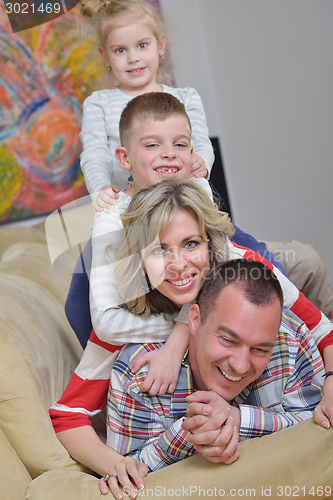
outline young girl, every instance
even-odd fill
[[[119,135],[119,121],[122,110],[133,97],[148,92],[164,92],[171,93],[183,103],[191,122],[194,153],[190,174],[195,177],[208,177],[214,160],[213,150],[208,134],[205,114],[200,96],[193,88],[173,88],[158,82],[158,74],[165,62],[164,56],[167,42],[161,19],[157,10],[145,0],[81,0],[81,14],[92,19],[95,24],[100,53],[110,76],[114,88],[96,91],[84,101],[81,137],[83,149],[81,157],[81,165],[88,191],[96,196],[95,208],[99,211],[115,203],[115,192],[128,187],[128,175],[121,167],[114,154],[116,148],[120,146]],[[111,183],[115,186],[113,191]]]

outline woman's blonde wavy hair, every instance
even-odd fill
[[[107,36],[112,30],[136,21],[140,21],[146,24],[152,31],[158,42],[162,34],[165,34],[165,27],[157,9],[146,0],[79,0],[81,14],[86,18],[93,22],[96,30],[97,39],[99,46],[105,50],[106,46]],[[169,58],[160,59],[160,70],[170,68],[164,68],[171,65]],[[112,68],[108,74],[113,80],[113,85],[117,84],[112,73]]]
[[[129,206],[121,217],[124,228],[124,236],[117,255],[118,264],[115,269],[115,274],[121,297],[124,302],[123,306],[133,313],[143,317],[158,313],[174,313],[177,309],[176,305],[156,289],[152,289],[148,277],[143,275],[144,262],[143,255],[144,249],[153,243],[159,235],[163,233],[179,210],[187,210],[198,223],[202,239],[209,243],[210,265],[228,260],[228,248],[226,244],[227,238],[234,234],[234,229],[227,213],[219,211],[217,207],[210,199],[206,192],[193,181],[181,179],[183,180],[166,180],[156,185],[147,185],[134,195]]]

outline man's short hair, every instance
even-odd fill
[[[188,120],[190,131],[191,127],[190,121],[184,106],[177,98],[170,94],[165,92],[150,92],[137,96],[128,102],[121,115],[119,125],[119,132],[121,145],[129,149],[134,126],[137,122],[142,123],[147,119],[159,120],[163,121],[171,116],[171,115],[176,114],[183,116]]]
[[[283,304],[283,293],[278,279],[268,266],[256,261],[243,259],[236,259],[212,267],[198,295],[196,302],[200,308],[201,324],[205,322],[212,308],[214,308],[216,301],[219,296],[226,287],[233,284],[241,288],[245,296],[246,300],[258,306],[262,306],[270,304],[278,299],[280,303],[282,312]]]

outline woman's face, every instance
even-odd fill
[[[198,224],[190,213],[185,210],[180,210],[174,217],[169,225],[159,238],[144,251],[144,266],[151,283],[154,287],[176,304],[180,306],[194,301],[201,287],[203,280],[209,271],[209,259],[208,242],[203,241]]]

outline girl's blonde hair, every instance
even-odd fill
[[[154,35],[159,42],[161,35],[165,33],[164,25],[157,9],[146,0],[79,0],[80,6],[81,14],[94,22],[99,46],[106,50],[107,35],[114,29],[126,25],[133,21],[139,21],[148,25]],[[162,69],[164,65],[170,65],[169,58],[160,59],[160,68]]]
[[[193,181],[181,179],[183,180],[166,180],[156,185],[143,187],[139,192],[134,195],[129,206],[121,217],[124,228],[124,236],[117,255],[118,264],[115,269],[115,273],[121,297],[124,302],[123,306],[135,314],[145,317],[155,313],[173,313],[178,309],[173,302],[155,289],[152,290],[148,277],[143,275],[143,250],[153,243],[159,235],[163,233],[179,210],[187,210],[199,225],[201,238],[209,244],[210,263],[214,264],[228,260],[229,253],[226,241],[235,231],[227,213],[219,211],[217,207],[210,199],[206,192]]]

